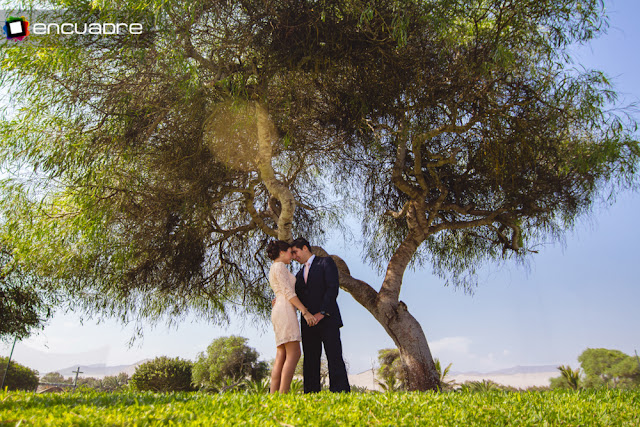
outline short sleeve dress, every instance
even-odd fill
[[[274,328],[276,342],[276,346],[289,342],[296,341],[301,341],[301,336],[300,327],[296,313],[296,308],[290,303],[289,299],[295,297],[295,277],[287,268],[285,263],[277,261],[272,264],[269,274],[269,279],[270,285],[276,296],[276,301],[273,307],[271,317]]]

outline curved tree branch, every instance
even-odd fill
[[[271,195],[277,198],[280,202],[280,212],[277,223],[277,238],[286,241],[293,241],[292,227],[296,204],[295,198],[289,188],[277,179],[271,162],[273,155],[273,147],[272,143],[274,136],[272,129],[272,125],[266,108],[257,102],[255,105],[256,110],[258,141],[258,155],[257,162],[260,176]]]

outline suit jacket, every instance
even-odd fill
[[[331,324],[339,327],[343,326],[339,309],[336,300],[339,290],[339,279],[338,270],[336,265],[332,258],[328,257],[320,257],[316,255],[310,267],[306,284],[304,281],[304,265],[297,274],[295,288],[296,294],[301,301],[310,312],[314,314],[324,311],[329,314],[321,322],[327,324]],[[303,319],[302,323],[306,325]]]

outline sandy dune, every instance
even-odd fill
[[[555,371],[512,373],[508,374],[492,373],[461,373],[449,376],[449,379],[461,384],[467,381],[478,381],[489,380],[499,384],[516,388],[523,389],[530,387],[540,387],[549,386],[549,378],[560,376],[557,370]],[[367,388],[373,390],[381,390],[380,386],[375,382],[372,370],[368,370],[355,375],[349,375],[350,384],[355,386]]]

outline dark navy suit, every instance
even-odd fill
[[[307,282],[303,279],[304,265],[296,275],[295,293],[312,315],[323,311],[328,314],[316,325],[310,328],[304,319],[301,319],[302,343],[304,354],[303,372],[305,393],[321,391],[320,364],[322,345],[324,347],[328,362],[330,390],[334,392],[350,391],[346,369],[342,354],[342,349],[340,337],[340,329],[343,325],[336,299],[339,291],[339,279],[337,267],[332,258],[315,256],[309,270]]]

